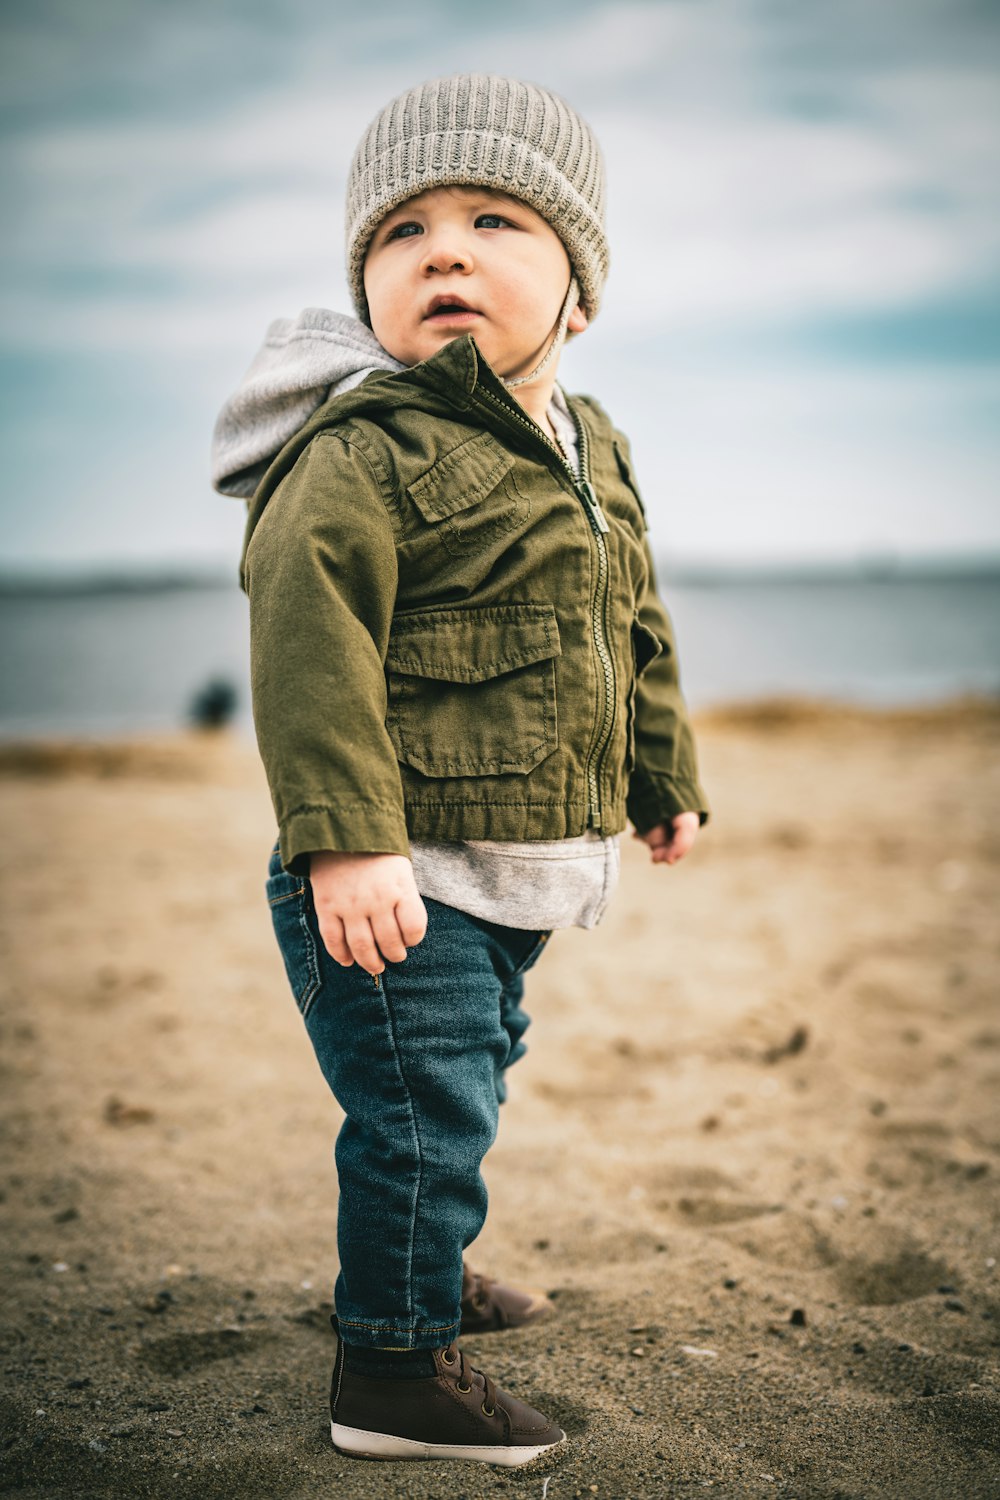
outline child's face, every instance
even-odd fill
[[[364,265],[364,283],[373,331],[384,348],[407,367],[432,356],[449,341],[471,332],[490,365],[505,379],[530,371],[547,349],[568,290],[571,271],[569,259],[558,235],[535,210],[490,188],[440,187],[416,195],[387,215],[373,235]],[[586,327],[586,317],[578,307],[570,315],[569,330],[578,333]]]

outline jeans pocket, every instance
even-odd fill
[[[534,933],[533,942],[524,958],[515,970],[513,977],[519,976],[527,972],[534,964],[540,956],[551,935],[551,930],[539,930]]]
[[[272,853],[266,885],[266,893],[276,937],[293,995],[303,1016],[307,1015],[321,982],[317,942],[310,922],[311,896],[306,878],[290,874],[281,868],[279,859]]]

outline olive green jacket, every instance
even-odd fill
[[[449,343],[432,359],[399,373],[375,376],[323,405],[271,463],[250,504],[241,572],[251,615],[251,674],[255,727],[279,825],[282,863],[300,869],[302,856],[319,849],[409,853],[408,839],[533,841],[621,831],[628,815],[640,833],[686,809],[707,815],[668,616],[657,595],[646,521],[626,441],[591,398],[571,398],[584,478],[579,483],[557,448],[507,392],[469,335]]]

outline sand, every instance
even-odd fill
[[[550,1288],[559,1317],[534,1329],[467,1341],[479,1365],[563,1423],[570,1440],[552,1460],[514,1474],[469,1464],[374,1464],[341,1459],[329,1446],[326,1404],[333,1343],[327,1320],[335,1263],[336,1198],[331,1149],[338,1122],[284,979],[261,888],[274,822],[254,748],[225,734],[111,746],[8,747],[0,753],[2,872],[4,1494],[68,1497],[536,1497],[791,1496],[963,1500],[1000,1495],[1000,1296],[998,1292],[1000,837],[1000,712],[987,704],[888,716],[777,704],[702,718],[700,739],[716,818],[684,866],[655,869],[638,843],[625,839],[622,888],[599,929],[558,932],[529,978],[530,1053],[514,1072],[498,1143],[487,1162],[492,1213],[472,1259],[479,1268]]]

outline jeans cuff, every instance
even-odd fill
[[[432,1350],[446,1347],[457,1338],[460,1330],[460,1318],[447,1325],[420,1326],[406,1329],[386,1322],[364,1322],[338,1317],[339,1333],[345,1343],[372,1348],[395,1349],[423,1349]]]

